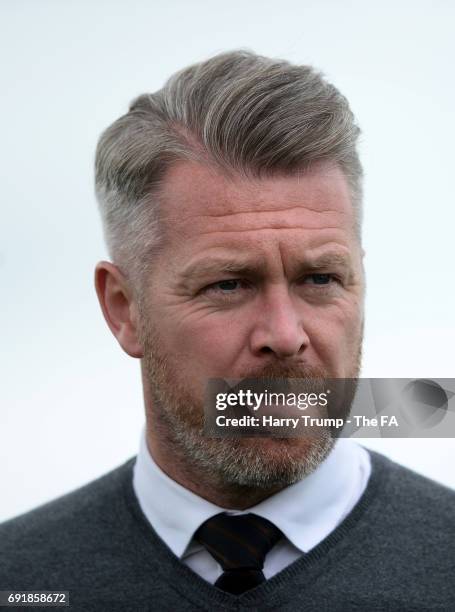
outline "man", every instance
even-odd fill
[[[2,526],[0,588],[14,590],[68,590],[72,608],[79,610],[448,610],[455,609],[454,566],[454,495],[449,490],[347,440],[335,442],[330,436],[214,438],[204,434],[204,389],[211,378],[303,379],[356,378],[359,372],[362,339],[364,282],[361,239],[361,167],[355,150],[359,131],[345,98],[309,66],[296,66],[244,52],[222,54],[174,75],[159,92],[142,96],[101,136],[96,157],[96,188],[112,262],[100,262],[96,269],[96,289],[107,324],[125,352],[141,360],[146,422],[139,455],[97,481]]]

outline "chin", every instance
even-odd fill
[[[243,487],[267,489],[284,487],[293,484],[313,472],[328,455],[335,441],[328,435],[294,438],[258,438],[243,438],[224,440],[217,440],[217,453],[215,447],[205,448],[207,453],[206,458],[211,457],[211,473],[217,473],[219,479],[222,483]]]

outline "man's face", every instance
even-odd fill
[[[362,253],[355,231],[355,221],[348,184],[341,170],[333,165],[321,164],[300,175],[252,179],[227,177],[210,167],[191,162],[181,162],[171,168],[165,178],[161,201],[164,245],[154,261],[152,274],[142,288],[141,333],[144,349],[144,384],[148,387],[153,404],[149,418],[164,421],[173,432],[173,443],[181,445],[194,461],[208,465],[216,460],[224,477],[234,479],[219,463],[231,461],[232,457],[219,458],[234,448],[237,457],[244,452],[245,464],[265,452],[276,479],[287,477],[280,473],[280,462],[293,463],[291,481],[314,468],[331,446],[310,448],[315,441],[296,439],[283,441],[260,439],[226,440],[204,438],[202,432],[204,388],[209,378],[253,378],[268,374],[283,377],[323,376],[330,378],[356,377],[358,373],[363,321],[363,280]],[[254,478],[245,476],[243,484],[253,483]]]

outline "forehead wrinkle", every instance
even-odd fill
[[[217,214],[203,214],[190,216],[189,218],[196,217],[221,218],[229,216],[234,216],[247,214],[253,214],[255,215],[265,213],[276,213],[283,214],[294,210],[301,211],[311,211],[320,214],[333,213],[346,215],[349,214],[345,211],[334,209],[324,209],[322,210],[309,207],[310,206],[300,205],[283,209],[278,208],[272,209],[250,210],[233,212],[229,212]]]
[[[348,215],[348,212],[332,209],[318,210],[300,206],[283,209],[271,209],[260,211],[254,210],[231,212],[217,214],[205,213],[199,213],[192,215],[179,216],[169,215],[162,219],[164,225],[173,227],[179,232],[188,233],[193,229],[195,233],[202,234],[233,232],[264,231],[268,229],[313,230],[330,230],[337,229],[344,230],[345,220]],[[273,216],[267,220],[267,214]],[[243,229],[239,227],[244,224]]]
[[[253,216],[256,217],[262,214],[273,214],[277,215],[294,217],[293,212],[303,214],[308,212],[318,214],[330,214],[348,216],[349,212],[342,210],[329,208],[320,210],[303,205],[284,208],[262,209],[231,211],[220,213],[206,213],[202,212],[191,215],[162,215],[161,220],[164,222],[173,223],[177,222],[182,223],[198,219],[223,219],[231,217],[236,217],[244,215],[248,218]]]
[[[295,226],[269,226],[261,228],[254,227],[243,229],[216,229],[204,231],[198,231],[198,236],[205,235],[223,233],[221,234],[231,233],[235,234],[249,232],[267,231],[282,230],[288,230],[293,231],[297,230],[310,231],[322,231],[327,229],[334,230],[343,230],[338,226],[309,227]]]

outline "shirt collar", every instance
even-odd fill
[[[154,461],[148,449],[144,430],[141,437],[139,453],[134,467],[133,486],[141,508],[151,525],[178,558],[182,558],[189,549],[193,534],[204,521],[221,512],[236,514],[252,512],[272,521],[297,548],[305,553],[328,535],[343,519],[353,506],[353,497],[359,497],[366,485],[370,470],[369,455],[364,448],[347,439],[338,439],[330,453],[315,471],[298,482],[285,488],[254,506],[243,511],[227,510],[208,501],[187,489],[166,475]]]

